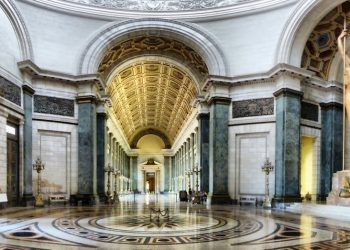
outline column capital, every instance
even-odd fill
[[[301,97],[303,96],[303,92],[288,88],[282,88],[280,89],[273,93],[273,94],[275,97],[284,96],[297,96]]]
[[[84,95],[80,96],[77,96],[76,99],[78,104],[87,103],[96,103],[96,96],[92,95]]]
[[[325,109],[336,108],[342,109],[343,108],[343,104],[336,102],[330,102],[326,103],[320,103],[320,105],[321,109]]]
[[[231,98],[229,97],[217,96],[213,96],[208,100],[208,104],[211,105],[214,103],[215,104],[222,104],[229,105],[231,102]]]
[[[33,94],[34,96],[35,91],[32,87],[26,84],[24,85],[22,85],[23,94],[24,93],[32,96]]]

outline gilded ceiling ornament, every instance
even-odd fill
[[[98,7],[110,8],[117,9],[126,10],[149,11],[173,11],[194,10],[212,8],[223,7],[236,4],[238,3],[251,1],[253,0],[65,0],[67,1],[86,4],[87,5],[92,5]]]
[[[132,64],[119,72],[108,86],[106,91],[111,98],[112,104],[112,108],[119,120],[123,130],[130,144],[136,134],[145,129],[152,129],[164,134],[170,139],[170,143],[173,142],[191,113],[192,108],[191,104],[198,93],[194,83],[190,76],[177,67],[168,63],[157,61],[146,61]]]
[[[198,71],[198,73],[204,76],[208,75],[208,69],[205,63],[199,54],[191,48],[183,43],[172,39],[162,37],[150,36],[145,37],[138,37],[127,40],[123,42],[119,43],[110,49],[105,55],[101,63],[100,63],[98,71],[101,73],[107,72],[108,73],[113,69],[115,65],[119,63],[126,58],[139,55],[143,53],[152,54],[165,54],[175,58],[180,61],[185,62],[190,66]]]
[[[328,80],[330,68],[333,60],[338,50],[337,43],[337,39],[343,29],[343,25],[345,13],[349,17],[350,7],[350,2],[347,1],[342,4],[338,6],[327,14],[318,24],[310,35],[306,43],[303,54],[301,63],[302,67],[308,70],[315,72],[317,76],[325,80]]]

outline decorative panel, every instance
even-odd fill
[[[34,95],[34,112],[41,113],[57,115],[74,117],[74,100],[54,97],[44,96],[38,95]]]
[[[319,118],[318,119],[319,114],[319,110],[318,105],[317,105],[310,103],[306,102],[302,102],[301,105],[301,118],[304,119],[305,119],[318,122]]]
[[[232,110],[233,108],[232,117],[234,118],[245,117],[256,116],[273,115],[274,113],[274,98],[264,98],[260,99],[255,99],[239,101],[234,101],[232,104]]]
[[[15,84],[0,76],[0,96],[6,99],[19,106],[21,106],[21,88],[16,85]]]
[[[53,132],[40,132],[40,155],[42,160],[45,165],[45,169],[42,173],[42,191],[44,195],[55,194],[60,193],[67,194],[68,189],[70,184],[68,183],[69,171],[69,147],[70,135],[68,134],[57,132],[51,131]],[[33,187],[36,187],[37,174],[33,172],[34,183]]]
[[[246,136],[241,135],[237,136],[238,148],[239,152],[237,161],[239,164],[239,195],[263,195],[265,191],[265,177],[263,172],[261,168],[266,159],[267,153],[267,134],[262,134],[258,133],[256,134],[250,134]]]

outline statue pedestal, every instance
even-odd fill
[[[327,200],[327,204],[332,205],[346,206],[350,206],[350,196],[349,198],[339,197],[340,192],[344,185],[343,181],[345,177],[350,179],[350,170],[345,170],[343,171],[337,171],[339,172],[333,174],[332,181],[332,190],[328,195]]]

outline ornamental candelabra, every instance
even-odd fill
[[[192,171],[196,176],[196,187],[195,196],[193,201],[194,205],[196,202],[196,204],[200,204],[200,200],[199,187],[199,175],[201,171],[201,167],[197,167],[199,166],[197,164],[192,170]]]
[[[186,172],[185,170],[185,175],[187,176],[188,180],[188,190],[192,189],[191,188],[191,179],[190,178],[192,174],[193,174],[191,170],[187,170]]]
[[[107,198],[106,203],[110,204],[112,203],[111,186],[111,173],[115,172],[114,171],[114,168],[110,165],[112,164],[108,164],[106,168],[105,166],[104,172],[105,171],[106,174],[107,172],[107,192],[106,194]]]
[[[267,158],[263,166],[262,165],[262,170],[265,174],[265,195],[263,203],[263,207],[266,208],[271,208],[271,203],[269,195],[269,176],[270,172],[272,172],[274,168],[268,158]]]
[[[113,172],[114,180],[114,200],[115,202],[119,202],[119,198],[118,191],[117,181],[120,175],[121,175],[121,171],[118,169]]]
[[[42,162],[40,158],[39,156],[33,165],[33,170],[36,170],[38,174],[37,183],[37,194],[35,198],[35,207],[43,207],[44,205],[43,194],[42,196],[41,189],[41,172],[45,169],[45,165]]]

